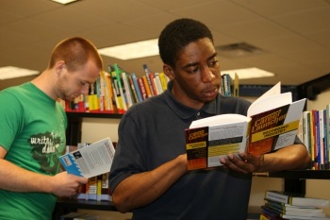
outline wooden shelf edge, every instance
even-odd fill
[[[330,170],[291,170],[289,171],[271,172],[270,173],[269,172],[267,177],[274,177],[290,179],[330,179]]]
[[[123,115],[123,113],[119,113],[101,112],[81,112],[70,111],[66,112],[68,118],[108,118],[121,119]]]

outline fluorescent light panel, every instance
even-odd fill
[[[32,70],[20,68],[18,67],[8,66],[4,66],[6,67],[0,67],[0,80],[10,79],[13,78],[23,77],[32,75],[36,75],[39,74],[39,71]]]
[[[127,60],[140,58],[152,56],[159,55],[158,44],[158,39],[152,39],[150,40],[142,41],[115,46],[112,47],[102,48],[98,50],[100,54],[106,56],[115,58],[123,60]]]
[[[115,58],[122,60],[127,60],[146,57],[152,56],[159,55],[158,44],[158,38],[154,39],[120,45],[109,47],[98,49],[98,52],[102,55]],[[235,73],[238,75],[239,79],[261,78],[262,77],[271,77],[275,74],[253,67],[251,68],[242,69],[228,70],[222,71],[222,73],[228,73],[233,78],[235,78]]]
[[[77,0],[50,0],[61,4],[65,4],[63,5],[68,4],[72,2],[79,1]]]
[[[227,70],[221,71],[223,75],[224,74],[229,74],[233,80],[235,77],[235,73],[237,74],[239,79],[245,79],[258,78],[269,77],[273,77],[275,74],[258,68],[254,67],[250,68],[240,69],[231,70]]]

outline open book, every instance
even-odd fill
[[[115,151],[112,142],[109,137],[101,140],[79,149],[68,153],[59,157],[59,159],[62,165],[69,174],[73,174],[78,176],[82,176],[88,178],[97,176],[105,173],[110,172],[110,168],[112,163]]]
[[[293,144],[298,130],[301,116],[305,105],[306,99],[302,99],[292,103],[292,96],[291,92],[281,93],[281,86],[280,82],[273,87],[251,104],[248,110],[247,116],[236,114],[226,114],[218,115],[198,120],[192,122],[189,128],[185,130],[187,155],[188,159],[188,170],[220,166],[220,158],[225,156],[231,153],[235,154],[239,152],[247,152],[257,156]]]

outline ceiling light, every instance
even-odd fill
[[[123,60],[126,60],[140,58],[152,56],[159,55],[158,44],[158,39],[152,39],[150,40],[142,41],[138,42],[125,44],[111,47],[103,48],[102,48],[98,50],[101,55],[107,56]]]
[[[50,0],[61,4],[65,4],[63,5],[68,4],[79,0]]]
[[[0,80],[10,79],[13,78],[22,77],[26,76],[35,75],[39,74],[39,71],[32,70],[26,69],[10,66],[6,66],[4,67],[0,67]]]
[[[250,68],[241,69],[231,70],[227,70],[221,71],[223,75],[224,74],[229,74],[233,80],[235,78],[235,74],[237,74],[239,79],[244,79],[258,78],[267,77],[272,77],[276,74],[254,67]]]

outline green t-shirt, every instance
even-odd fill
[[[58,158],[64,151],[66,143],[65,133],[67,125],[67,118],[62,106],[33,85],[29,82],[19,86],[9,88],[0,92],[0,145],[9,151],[4,159],[25,169],[38,173],[52,176],[58,173],[60,165]],[[56,196],[45,193],[22,193],[12,192],[0,189],[0,220],[12,219],[37,220],[45,220],[50,219],[56,200]]]

